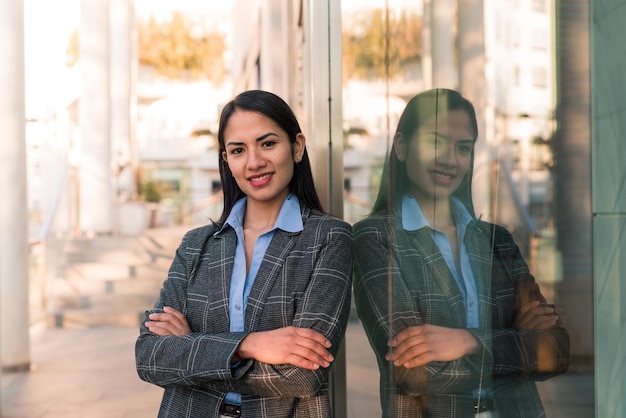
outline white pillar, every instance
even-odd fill
[[[132,0],[110,0],[110,43],[112,47],[110,53],[111,123],[111,139],[116,173],[121,169],[120,165],[125,165],[126,169],[136,171],[136,151],[133,118],[136,114],[135,78],[136,74],[136,67],[133,63],[136,51],[134,44],[136,40],[134,34],[134,14]],[[123,190],[116,190],[122,201],[129,200],[135,196],[136,192],[135,184],[123,184],[117,183]]]
[[[487,129],[492,129],[493,107],[492,89],[488,87],[493,84],[493,80],[488,80],[489,71],[486,57],[487,51],[485,38],[484,0],[458,0],[458,11],[459,91],[474,104],[476,112],[479,134],[475,149],[475,153],[473,185],[474,203],[477,215],[492,221],[491,192],[491,147],[492,133]]]
[[[458,89],[459,79],[455,56],[455,42],[457,30],[456,17],[456,0],[424,0],[423,46],[423,70],[425,86],[429,88],[443,88]]]
[[[79,166],[79,220],[80,230],[84,233],[111,233],[113,229],[113,204],[110,127],[109,54],[109,0],[81,0],[81,20],[79,42],[79,57],[82,70],[82,90],[79,105],[79,118],[81,142],[81,150]]]
[[[25,130],[24,50],[24,15],[23,0],[2,0],[0,6],[0,61],[6,64],[0,66],[0,157],[0,338],[0,351],[3,369],[16,370],[28,369],[30,363],[29,343],[28,258],[28,224]]]

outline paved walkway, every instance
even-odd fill
[[[183,230],[174,230],[150,231],[139,249],[136,242],[126,242],[128,250],[122,250],[120,245],[105,240],[96,250],[100,259],[107,252],[110,265],[103,278],[95,278],[94,266],[102,274],[103,268],[100,261],[89,268],[76,263],[70,272],[82,271],[86,276],[76,276],[75,283],[91,282],[91,286],[80,288],[89,302],[87,311],[97,315],[79,317],[80,322],[70,315],[77,310],[66,310],[64,314],[64,328],[36,325],[31,328],[31,352],[32,370],[28,372],[2,374],[2,390],[1,417],[9,418],[156,418],[162,392],[160,388],[142,381],[137,377],[134,361],[134,346],[139,327],[127,323],[137,321],[136,310],[152,303],[155,299],[169,263],[163,257],[173,256],[175,247]],[[378,373],[375,358],[358,319],[353,315],[349,324],[346,337],[347,418],[376,418],[381,416],[378,394]],[[538,384],[549,418],[588,418],[594,416],[593,399],[594,395],[593,374],[573,371]],[[98,309],[111,307],[110,303],[123,299],[128,314],[112,318],[100,315]],[[81,252],[85,252],[86,244],[82,243]],[[123,308],[115,308],[115,312],[119,313]],[[113,275],[118,270],[125,274]],[[127,306],[134,303],[142,306]],[[129,253],[120,255],[120,251]]]
[[[55,328],[34,327],[32,331],[32,344],[31,348],[33,364],[32,372],[4,374],[2,378],[2,418],[156,418],[162,392],[160,388],[141,381],[136,375],[134,363],[134,344],[138,331],[135,327]],[[374,358],[358,321],[352,320],[346,335],[348,403],[348,418],[380,418],[380,407],[378,401],[378,374]],[[539,385],[549,417],[586,418],[593,417],[593,374],[571,372]]]

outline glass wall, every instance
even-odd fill
[[[354,225],[355,249],[354,304],[346,341],[348,413],[356,416],[418,416],[417,410],[440,416],[473,416],[474,409],[499,411],[500,416],[520,416],[583,417],[594,416],[593,270],[592,266],[589,49],[589,10],[582,1],[566,2],[524,0],[484,1],[425,0],[421,2],[342,2],[344,157],[344,218]]]

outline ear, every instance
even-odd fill
[[[407,148],[407,144],[402,133],[396,133],[393,140],[394,144],[394,149],[397,157],[399,161],[404,161],[406,157]]]
[[[305,148],[306,143],[306,139],[304,135],[305,134],[300,133],[296,135],[296,139],[294,143],[293,144],[293,157],[295,162],[298,163],[302,160]]]
[[[227,165],[228,163],[226,151],[222,151],[221,156],[223,160]]]

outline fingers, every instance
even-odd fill
[[[298,338],[296,342],[294,355],[291,359],[291,364],[300,363],[300,367],[311,369],[316,369],[320,367],[329,367],[334,358],[328,350],[331,346],[331,342],[321,334],[313,330],[302,328],[295,328]]]
[[[394,351],[387,354],[386,359],[396,366],[402,366],[408,368],[418,367],[434,361],[452,361],[477,351],[480,345],[479,341],[467,330],[443,327],[426,324],[405,329],[389,341],[389,345]]]
[[[388,345],[394,350],[386,355],[386,359],[393,362],[395,366],[403,366],[409,368],[425,364],[433,360],[433,355],[430,351],[426,343],[426,337],[427,325],[410,327],[402,331],[389,341]]]
[[[518,329],[545,329],[553,327],[557,324],[559,317],[555,310],[554,305],[533,301],[524,305],[520,308],[513,324],[514,327]]]
[[[269,331],[252,333],[242,340],[240,344],[239,353],[246,358],[252,358],[270,364],[289,364],[311,370],[315,370],[321,367],[329,367],[334,358],[328,350],[332,343],[321,334],[310,329],[293,327],[290,326]]]
[[[163,307],[163,313],[153,313],[149,315],[150,321],[145,322],[145,326],[153,333],[160,336],[172,335],[177,336],[186,335],[192,333],[186,318],[182,313],[171,307]]]

